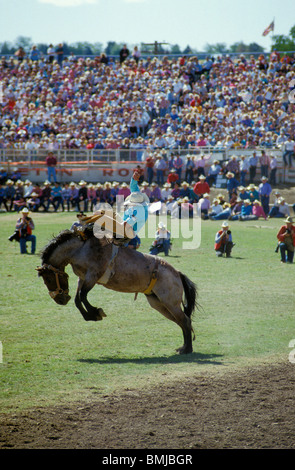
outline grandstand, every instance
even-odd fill
[[[295,77],[295,58],[272,53],[268,59],[264,54],[235,57],[222,56],[200,60],[196,57],[142,57],[137,61],[129,57],[122,63],[115,59],[102,61],[100,57],[92,58],[65,57],[62,62],[45,58],[33,60],[25,56],[22,60],[2,57],[0,64],[1,99],[0,116],[0,164],[9,172],[18,167],[23,176],[37,182],[43,182],[46,177],[44,162],[48,150],[54,150],[58,158],[58,174],[61,182],[84,179],[93,182],[109,180],[127,181],[135,164],[143,164],[148,156],[163,152],[168,162],[171,153],[182,155],[185,164],[187,155],[211,154],[213,158],[207,160],[208,167],[215,158],[225,162],[232,154],[249,156],[255,151],[259,154],[262,149],[277,156],[278,168],[277,177],[278,183],[295,183],[295,172],[283,160],[287,139],[294,139],[295,123],[294,104],[290,98],[292,81]]]

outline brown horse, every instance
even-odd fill
[[[96,284],[100,284],[109,289],[120,292],[133,293],[144,293],[150,305],[170,320],[179,325],[183,332],[184,344],[177,351],[181,354],[192,353],[192,340],[193,330],[191,320],[192,314],[196,306],[196,286],[187,276],[178,271],[163,259],[133,250],[127,247],[117,246],[105,238],[99,239],[94,236],[92,230],[81,232],[65,230],[52,240],[43,250],[41,254],[42,266],[37,268],[38,274],[42,277],[51,297],[60,305],[66,305],[70,299],[68,284],[68,275],[65,271],[65,267],[70,263],[73,271],[79,278],[75,301],[76,306],[86,321],[97,321],[106,316],[102,308],[92,306],[87,299],[87,294]]]

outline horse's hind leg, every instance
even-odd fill
[[[168,319],[176,323],[182,330],[184,339],[184,343],[182,347],[178,348],[177,351],[180,354],[187,354],[193,352],[192,341],[192,329],[191,322],[190,318],[185,315],[180,306],[170,305],[159,300],[159,298],[154,294],[148,295],[146,297],[152,308],[157,310],[164,316]]]

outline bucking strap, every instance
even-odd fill
[[[154,270],[153,270],[150,283],[148,287],[143,293],[146,295],[150,295],[152,292],[152,290],[156,283],[158,279],[158,259],[156,259],[155,264]]]
[[[104,273],[101,277],[97,282],[98,283],[102,284],[106,284],[114,273],[113,269],[116,256],[117,256],[119,248],[120,247],[112,243],[112,252],[110,260],[108,265]]]

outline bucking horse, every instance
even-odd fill
[[[75,304],[86,321],[98,321],[103,319],[106,315],[103,310],[90,304],[87,298],[88,293],[97,283],[111,290],[126,293],[145,294],[150,306],[158,311],[168,319],[176,323],[182,329],[184,344],[176,350],[180,354],[187,354],[193,352],[192,341],[195,337],[192,325],[192,315],[196,307],[197,290],[195,284],[184,274],[177,270],[165,260],[159,257],[142,253],[124,246],[113,243],[107,238],[97,238],[93,233],[93,229],[86,229],[82,231],[63,230],[46,245],[41,253],[42,266],[37,267],[38,275],[42,277],[52,299],[59,305],[65,305],[70,301],[68,275],[65,271],[66,266],[70,264],[74,273],[79,279],[75,299]]]

